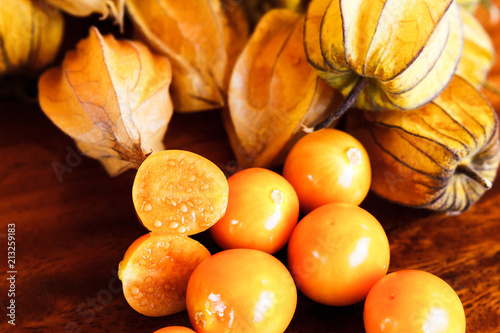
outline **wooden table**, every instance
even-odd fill
[[[79,155],[73,142],[50,122],[36,105],[29,105],[11,101],[0,101],[0,220],[1,266],[0,297],[2,308],[0,332],[150,332],[167,325],[190,325],[186,312],[160,318],[149,318],[136,313],[125,301],[117,275],[118,264],[128,246],[138,237],[147,232],[136,219],[131,199],[131,187],[135,172],[131,171],[111,179],[96,161]],[[457,216],[412,209],[390,204],[370,194],[362,206],[378,218],[385,228],[391,245],[390,271],[405,269],[423,269],[440,276],[456,290],[465,307],[468,332],[491,333],[500,331],[500,178],[491,190],[467,212]],[[187,115],[175,114],[164,141],[168,148],[185,149],[204,155],[226,171],[235,164],[218,111]],[[316,304],[299,294],[298,310],[287,332],[363,332],[362,304],[343,308],[329,307]],[[15,290],[16,313],[15,328],[7,323],[10,282],[6,280],[7,264],[6,242],[9,224],[15,224],[16,257]],[[218,250],[206,232],[195,237],[213,251]],[[500,65],[496,65],[490,80],[500,86]],[[500,35],[495,34],[496,25],[486,24],[496,43],[500,46]],[[500,98],[487,93],[494,107],[500,110]],[[479,16],[486,21],[487,15],[480,11]],[[284,258],[283,250],[277,257]]]

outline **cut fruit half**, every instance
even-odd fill
[[[169,234],[155,234],[149,233],[139,238],[131,244],[119,265],[119,277],[123,285],[123,292],[126,300],[132,308],[143,315],[152,316],[164,316],[186,310],[186,292],[188,281],[192,273],[199,263],[212,254],[200,243],[195,240],[185,236]]]
[[[133,202],[137,213],[144,226],[151,231],[163,233],[170,233],[186,235],[192,235],[204,231],[213,225],[224,215],[228,200],[228,185],[226,177],[220,168],[206,158],[191,152],[180,150],[165,150],[151,155],[141,164],[135,178],[132,191]]]

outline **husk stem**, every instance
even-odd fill
[[[486,189],[490,189],[492,186],[492,182],[485,178],[480,176],[477,172],[467,165],[463,164],[457,165],[456,172],[459,173],[463,174],[467,176],[478,183]]]
[[[329,126],[337,119],[341,116],[355,104],[362,90],[364,89],[368,82],[367,78],[360,76],[356,82],[353,88],[338,109],[312,128],[305,128],[304,131],[307,132],[312,132],[320,130],[325,128]]]

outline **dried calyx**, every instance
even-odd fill
[[[171,62],[173,71],[172,96],[175,110],[181,112],[189,112],[221,108],[224,104],[231,71],[237,56],[244,46],[248,35],[248,26],[244,12],[237,2],[224,5],[222,1],[192,0],[187,6],[184,1],[174,0],[126,0],[127,9],[136,28],[137,36],[157,51],[167,56]]]
[[[123,25],[123,19],[125,8],[125,0],[70,0],[72,1],[64,0],[43,0],[46,2],[72,15],[82,17],[88,16],[94,13],[100,14],[102,19],[105,19],[109,17],[113,18],[118,25]]]
[[[348,117],[349,130],[365,145],[372,163],[373,175],[371,189],[379,195],[391,201],[406,205],[442,211],[459,212],[466,210],[473,204],[491,187],[497,171],[500,159],[500,150],[497,115],[481,94],[471,85],[463,79],[456,76],[445,91],[435,100],[421,108],[411,111],[364,112],[364,120],[357,124],[353,117]]]
[[[9,74],[23,74],[32,76],[52,62],[56,56],[62,40],[64,25],[63,17],[59,10],[41,1],[21,0],[3,0],[0,6],[0,75]]]
[[[376,110],[411,110],[427,104],[445,88],[454,74],[461,56],[463,39],[459,7],[453,0],[439,1],[420,0],[414,1],[369,1],[313,0],[308,9],[305,27],[305,37],[304,44],[309,61],[323,79],[346,96],[347,105],[324,122],[314,126],[315,130],[325,127],[353,105],[361,109]]]
[[[130,168],[137,168],[150,153],[164,149],[163,138],[173,111],[169,91],[172,74],[170,63],[165,57],[152,54],[146,46],[139,42],[126,40],[118,41],[111,35],[102,36],[96,28],[91,28],[89,37],[79,42],[75,50],[67,52],[61,67],[50,68],[39,79],[39,99],[41,108],[50,119],[67,134],[74,138],[78,147],[84,154],[97,159],[102,163],[110,175],[114,176]]]
[[[233,149],[240,165],[244,167],[252,166],[269,167],[280,165],[292,145],[303,135],[302,127],[309,125],[340,104],[342,97],[317,76],[315,71],[307,62],[303,47],[303,16],[286,9],[276,9],[268,12],[260,21],[245,48],[238,59],[233,71],[228,92],[228,110],[225,121],[227,130]]]

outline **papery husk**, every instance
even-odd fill
[[[461,55],[463,40],[460,15],[458,5],[452,0],[441,1],[423,0],[386,1],[338,0],[312,0],[308,10],[305,28],[305,46],[309,61],[318,71],[320,76],[347,97],[361,76],[366,79],[367,84],[357,98],[356,106],[363,109],[376,110],[411,110],[426,104],[438,95],[447,85],[453,76]]]
[[[300,13],[304,12],[307,6],[308,0],[246,0],[241,2],[244,9],[248,17],[252,27],[255,27],[261,18],[269,11],[273,9],[281,9],[279,8],[288,9]]]
[[[283,8],[295,11],[296,12],[301,12],[304,8],[305,10],[306,4],[310,1],[306,0],[274,0],[274,2],[277,8]]]
[[[240,6],[236,3],[224,7],[219,0],[195,0],[188,2],[172,0],[126,0],[127,8],[136,27],[139,38],[150,44],[155,50],[168,56],[171,61],[173,70],[172,95],[175,110],[181,112],[189,112],[221,108],[224,104],[230,75],[236,56],[243,47],[248,35],[248,24]]]
[[[225,48],[227,56],[227,64],[224,75],[224,78],[222,82],[222,89],[227,98],[227,92],[229,88],[229,82],[235,64],[240,54],[244,48],[248,40],[249,32],[249,24],[243,9],[239,4],[231,4],[231,2],[223,2],[223,8],[222,25],[224,33]]]
[[[110,175],[114,176],[130,168],[137,168],[150,153],[164,149],[163,138],[173,111],[169,90],[172,73],[168,58],[151,53],[147,47],[140,42],[124,40],[119,42],[111,35],[103,37],[96,28],[92,26],[88,38],[80,41],[75,49],[66,53],[62,66],[49,69],[39,79],[39,100],[42,110],[59,128],[72,137],[83,154],[99,160]]]
[[[460,6],[462,8],[470,12],[471,13],[475,12],[476,10],[479,5],[483,0],[456,0],[456,1]]]
[[[363,143],[370,157],[373,172],[371,190],[380,196],[393,202],[405,205],[439,211],[460,212],[465,211],[478,201],[495,179],[500,159],[500,151],[497,115],[488,102],[475,88],[462,78],[455,76],[445,91],[430,103],[421,108],[411,111],[364,112],[364,120],[360,121],[353,116],[349,118],[348,130]],[[464,172],[466,166],[479,177],[475,179]]]
[[[493,44],[489,35],[485,30],[477,19],[470,13],[466,10],[461,8],[460,10],[463,24],[464,46],[461,59],[458,67],[456,73],[466,79],[478,89],[482,87],[486,80],[490,70],[494,64],[496,56]]]
[[[273,167],[282,163],[287,152],[293,143],[304,134],[301,130],[303,125],[308,125],[318,120],[333,106],[340,105],[342,96],[320,80],[315,71],[307,62],[303,47],[303,16],[286,9],[276,9],[268,12],[260,21],[235,66],[231,79],[228,97],[229,115],[226,119],[226,125],[233,148],[241,167]]]
[[[247,0],[242,2],[242,4],[251,26],[255,27],[265,13],[274,8],[274,5],[270,1],[262,0]]]
[[[53,61],[57,54],[63,37],[64,23],[63,17],[60,11],[40,1],[22,0],[3,0],[0,6],[0,75],[5,74],[17,73],[21,72],[26,73],[39,71],[47,66]]]
[[[74,16],[84,17],[95,13],[101,15],[102,20],[110,17],[114,18],[116,23],[122,25],[125,7],[125,0],[43,0],[46,2]]]
[[[472,14],[476,12],[480,4],[487,9],[489,13],[491,22],[497,22],[500,18],[500,11],[497,5],[491,0],[456,0],[460,7]]]

